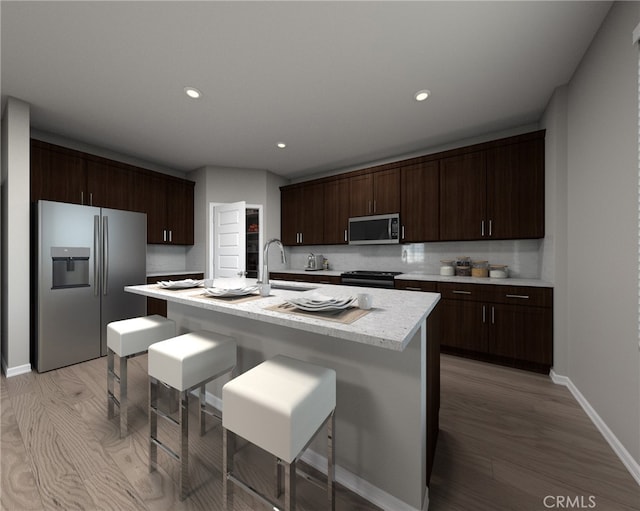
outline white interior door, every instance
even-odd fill
[[[224,277],[239,277],[245,275],[246,267],[246,227],[245,223],[246,213],[246,203],[243,201],[234,203],[219,205],[214,208],[214,225],[213,234],[214,238],[213,249],[214,271],[213,278]]]

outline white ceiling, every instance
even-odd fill
[[[270,170],[286,177],[300,177],[416,152],[485,133],[511,129],[538,121],[555,88],[568,82],[609,9],[612,2],[575,1],[447,2],[414,1],[290,2],[189,2],[179,1],[45,2],[1,1],[1,80],[3,107],[8,94],[31,104],[31,123],[34,128],[187,172],[206,165]],[[188,84],[204,92],[201,100],[189,100],[182,90]],[[433,95],[424,103],[414,102],[413,93],[426,87]],[[288,143],[285,150],[275,147],[280,140]]]

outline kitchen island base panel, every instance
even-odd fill
[[[201,330],[213,330],[236,338],[238,349],[237,372],[241,374],[269,358],[282,354],[335,370],[337,378],[336,431],[336,476],[339,483],[342,471],[353,474],[376,494],[361,495],[372,501],[388,500],[393,505],[380,505],[389,509],[421,510],[427,507],[426,468],[426,320],[403,351],[389,350],[314,333],[212,311],[175,302],[168,302],[168,317],[175,320],[179,333]],[[208,392],[217,397],[222,396],[222,387],[227,381],[223,378],[207,385]],[[309,446],[312,455],[326,451],[326,446],[317,439]]]

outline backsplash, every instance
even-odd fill
[[[509,266],[510,277],[539,279],[541,274],[540,263],[541,259],[540,250],[542,240],[493,240],[485,241],[417,243],[413,244],[360,246],[338,245],[295,247],[287,247],[287,269],[302,269],[306,266],[308,253],[321,254],[329,261],[329,269],[338,271],[357,270],[376,270],[399,271],[404,273],[415,272],[430,274],[439,274],[440,259],[455,259],[461,256],[469,256],[473,260],[487,260],[491,264],[503,264]]]
[[[170,245],[148,244],[146,258],[146,270],[148,274],[166,271],[177,271],[186,270],[186,253],[187,247],[176,245]],[[200,271],[204,271],[203,267]]]

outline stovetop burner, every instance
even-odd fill
[[[402,272],[400,272],[366,270],[356,270],[341,273],[341,278],[342,284],[346,285],[390,288],[394,288],[394,277]]]
[[[402,273],[403,272],[386,271],[362,270],[356,270],[352,271],[342,272],[342,276],[372,276],[389,277],[393,277]]]

